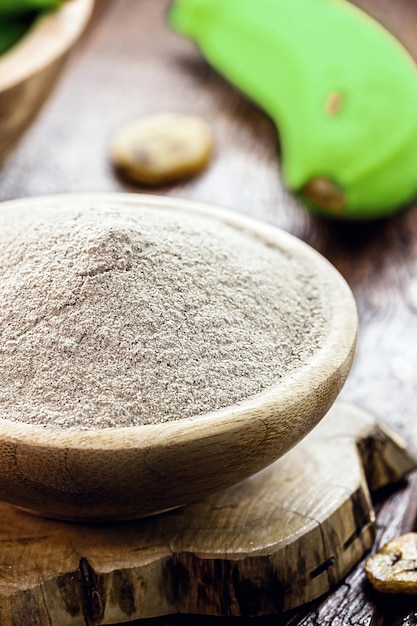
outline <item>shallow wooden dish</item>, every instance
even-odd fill
[[[94,0],[67,0],[60,9],[42,17],[16,45],[0,57],[0,164],[33,120],[46,100],[60,73],[66,58],[86,26],[92,10]]]
[[[0,419],[0,499],[48,516],[76,520],[114,520],[140,517],[167,510],[196,500],[234,484],[257,472],[281,456],[308,433],[322,418],[335,400],[350,370],[356,343],[357,319],[354,299],[345,281],[329,262],[300,240],[271,226],[232,212],[177,199],[131,194],[77,194],[3,202],[3,208],[33,207],[47,203],[86,203],[92,205],[110,201],[119,206],[145,206],[161,210],[200,213],[213,219],[220,229],[225,224],[265,241],[277,251],[277,263],[283,253],[311,271],[322,294],[322,310],[329,313],[322,344],[305,363],[262,392],[238,404],[202,416],[154,425],[84,430],[46,427]]]

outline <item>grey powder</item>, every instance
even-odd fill
[[[274,248],[241,231],[202,216],[159,209],[145,209],[116,205],[67,209],[58,207],[23,211],[3,210],[0,214],[0,417],[53,427],[100,428],[157,423],[199,415],[239,402],[269,387],[309,358],[321,342],[326,325],[319,293],[307,268]]]

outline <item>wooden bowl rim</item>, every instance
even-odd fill
[[[94,0],[66,0],[58,9],[40,17],[30,29],[27,34],[8,51],[0,57],[0,92],[8,89],[26,80],[44,69],[69,50],[84,30],[92,13]]]
[[[211,438],[233,432],[239,433],[252,420],[256,409],[280,406],[286,413],[308,400],[320,384],[324,384],[336,372],[349,362],[356,348],[358,320],[354,297],[345,280],[332,264],[313,248],[296,237],[274,226],[233,211],[204,203],[173,197],[142,194],[111,193],[69,193],[11,200],[0,204],[0,209],[67,201],[109,202],[198,213],[212,218],[290,250],[292,256],[307,261],[310,267],[314,267],[335,297],[327,299],[334,306],[326,342],[306,364],[258,394],[231,406],[206,414],[163,423],[100,429],[59,428],[22,423],[0,418],[0,440],[40,447],[93,450],[147,449],[194,441],[205,437],[209,431]],[[314,386],[307,375],[314,371]],[[321,413],[317,418],[317,423],[322,417]]]

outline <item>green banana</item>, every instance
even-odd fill
[[[63,0],[0,0],[0,55],[8,50],[24,36],[39,15],[44,12],[56,9],[61,4]]]
[[[278,127],[282,152],[282,172],[285,183],[312,210],[329,216],[350,219],[369,219],[387,215],[402,207],[417,195],[417,69],[413,60],[397,40],[370,17],[344,0],[177,0],[170,7],[168,19],[172,28],[195,41],[207,61],[226,78],[265,110]]]
[[[33,12],[54,10],[61,4],[63,0],[0,0],[0,18],[4,16],[14,16]]]
[[[4,53],[22,38],[23,36],[33,23],[34,18],[31,14],[28,19],[27,15],[26,17],[18,19],[20,20],[10,19],[5,20],[0,16],[0,55]]]

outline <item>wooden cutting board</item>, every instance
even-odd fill
[[[197,503],[159,516],[122,524],[85,526],[54,521],[33,516],[6,504],[0,504],[0,623],[4,626],[50,626],[114,624],[147,617],[180,613],[215,615],[252,616],[283,612],[322,595],[342,579],[372,545],[375,529],[370,491],[399,480],[416,466],[400,440],[384,428],[368,413],[352,405],[338,402],[308,437],[284,457],[257,475],[228,490]]]

